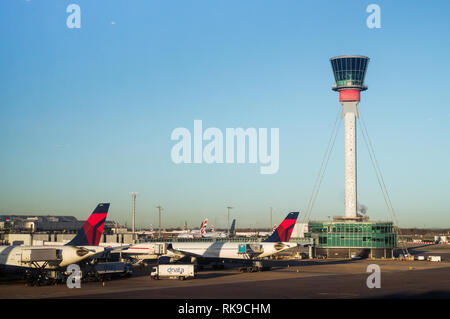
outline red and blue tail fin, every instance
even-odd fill
[[[70,242],[65,245],[69,246],[98,246],[100,241],[110,204],[108,203],[100,203],[92,213],[81,229],[77,234]]]
[[[272,234],[272,235],[263,241],[264,242],[289,242],[294,227],[299,214],[299,212],[292,212],[287,215],[287,216],[283,221],[276,229]]]

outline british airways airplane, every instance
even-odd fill
[[[203,234],[202,238],[230,238],[234,237],[235,233],[235,225],[236,221],[237,220],[233,219],[229,230],[226,232],[215,232],[217,231],[206,232],[206,228]]]
[[[179,233],[178,238],[189,238],[191,239],[196,238],[200,238],[206,233],[206,229],[208,220],[207,217],[201,224],[199,230],[186,231]]]

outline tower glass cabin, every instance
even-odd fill
[[[364,81],[367,68],[370,59],[368,57],[355,55],[349,55],[347,56],[339,56],[331,58],[330,61],[332,66],[334,77],[336,83],[332,87],[333,90],[338,91],[345,89],[356,89],[360,91],[367,90],[367,86],[364,85]]]

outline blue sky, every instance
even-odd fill
[[[329,58],[340,54],[361,54],[371,57],[366,79],[369,90],[362,93],[360,109],[367,126],[401,227],[450,227],[450,117],[449,62],[450,6],[449,1],[435,1],[430,4],[417,1],[199,1],[66,1],[8,0],[0,3],[0,35],[3,44],[0,53],[0,136],[0,213],[73,215],[83,220],[99,201],[111,202],[110,219],[131,224],[131,191],[137,192],[137,223],[142,226],[157,225],[157,204],[164,207],[163,226],[199,225],[204,216],[216,227],[226,227],[226,206],[235,206],[231,216],[238,219],[238,226],[269,227],[269,206],[274,208],[273,220],[277,223],[290,211],[305,211],[339,105],[337,93],[330,90],[333,80]],[[171,131],[180,126],[192,130],[195,119],[203,120],[203,128],[280,128],[280,169],[276,175],[260,175],[259,164],[173,164],[169,153],[175,142],[170,140]],[[343,130],[342,126],[312,215],[312,219],[324,219],[344,213]],[[368,215],[377,221],[389,218],[365,145],[358,135],[358,198],[368,209]],[[73,2],[81,7],[81,29],[68,29],[66,7]],[[381,29],[368,29],[366,7],[373,2],[381,7]]]

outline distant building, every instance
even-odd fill
[[[48,216],[27,215],[0,215],[0,230],[20,231],[37,232],[43,232],[47,231],[52,232],[78,232],[86,221],[79,221],[73,216],[53,216],[47,215]],[[105,221],[104,232],[108,232],[115,227],[115,223],[112,221]]]

